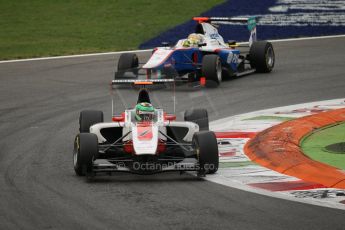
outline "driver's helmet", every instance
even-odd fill
[[[153,121],[154,117],[154,108],[150,103],[146,102],[140,102],[142,103],[138,103],[135,108],[135,118],[136,120],[141,122],[142,121]]]
[[[193,33],[189,35],[187,39],[183,42],[183,46],[186,47],[197,46],[203,42],[203,35],[201,34]]]

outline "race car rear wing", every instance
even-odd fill
[[[204,23],[217,24],[240,24],[247,23],[247,27],[250,32],[249,42],[249,46],[251,46],[253,42],[257,40],[256,27],[256,17],[254,16],[250,17],[194,17],[193,20],[198,22],[200,24]]]
[[[115,118],[116,116],[114,112],[115,105],[115,101],[113,89],[114,84],[115,85],[127,85],[134,86],[134,88],[139,89],[154,87],[154,85],[160,85],[165,84],[165,86],[171,89],[172,89],[172,94],[173,104],[172,109],[173,107],[173,111],[172,115],[176,113],[176,101],[175,84],[175,80],[173,79],[114,79],[116,80],[112,80],[111,85],[112,106],[112,117]],[[119,98],[123,97],[119,94],[117,94]],[[121,101],[126,101],[122,99],[121,99]],[[149,98],[149,96],[146,97]]]
[[[111,84],[114,85],[129,84],[140,85],[144,85],[161,84],[169,83],[173,83],[176,81],[173,79],[121,79],[117,80],[112,80]]]

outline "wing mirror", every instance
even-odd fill
[[[176,115],[172,114],[165,114],[164,117],[165,120],[170,121],[175,121],[176,119]]]
[[[125,121],[125,117],[124,114],[120,114],[122,115],[113,115],[112,117],[112,121],[117,122],[121,122]]]
[[[228,43],[229,47],[233,48],[238,47],[238,45],[236,41],[234,40],[228,40]]]
[[[164,47],[170,47],[170,46],[169,42],[163,42],[160,44]]]

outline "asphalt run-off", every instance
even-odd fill
[[[198,89],[182,88],[177,95],[177,115],[179,120],[186,109],[201,106],[208,108],[210,120],[214,121],[250,112],[258,110],[257,114],[238,121],[243,127],[237,127],[228,122],[211,124],[211,128],[220,132],[230,132],[237,137],[239,131],[243,138],[224,138],[219,140],[222,160],[220,172],[203,180],[197,180],[193,175],[172,173],[148,176],[128,175],[115,175],[111,177],[101,177],[90,183],[74,175],[72,161],[73,139],[78,130],[78,115],[81,110],[88,109],[104,110],[105,120],[110,120],[111,106],[108,85],[113,76],[119,55],[115,54],[4,63],[0,65],[2,83],[0,87],[1,120],[0,147],[0,169],[3,175],[0,179],[1,194],[0,205],[0,224],[2,229],[38,229],[49,228],[68,229],[109,228],[128,229],[158,229],[185,228],[189,226],[200,229],[225,229],[231,227],[240,229],[299,229],[303,226],[314,229],[342,229],[344,225],[342,207],[343,189],[323,188],[318,184],[304,181],[260,166],[247,159],[245,154],[239,155],[237,149],[245,144],[246,139],[271,126],[295,117],[305,116],[321,109],[340,107],[341,100],[334,104],[328,102],[302,105],[297,110],[286,108],[275,113],[260,114],[260,110],[277,107],[344,97],[343,61],[344,37],[274,42],[277,58],[275,70],[269,74],[257,74],[223,82],[218,89]],[[142,62],[149,58],[150,52],[142,52],[137,55]],[[314,206],[311,202],[339,209]],[[276,199],[271,196],[285,198]]]

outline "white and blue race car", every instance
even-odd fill
[[[210,87],[216,87],[220,84],[222,80],[236,76],[240,76],[256,72],[267,73],[272,71],[275,63],[275,56],[273,47],[271,43],[266,41],[257,41],[256,36],[256,17],[242,18],[198,17],[192,19],[198,22],[194,33],[190,34],[188,38],[179,40],[176,45],[171,47],[164,42],[162,47],[155,48],[150,58],[141,68],[146,69],[147,77],[150,78],[152,74],[160,76],[163,71],[165,76],[169,73],[174,73],[173,77],[175,81],[198,82],[203,86]],[[235,23],[247,23],[247,27],[250,32],[249,41],[247,45],[240,45],[235,41],[229,41],[225,42],[223,38],[218,32],[217,25],[222,24]],[[117,67],[117,72],[126,71],[129,69],[139,68],[139,63],[137,55],[133,53],[125,53],[120,56]],[[244,52],[239,47],[248,47],[250,51]],[[124,76],[119,75],[114,77],[118,79]]]

